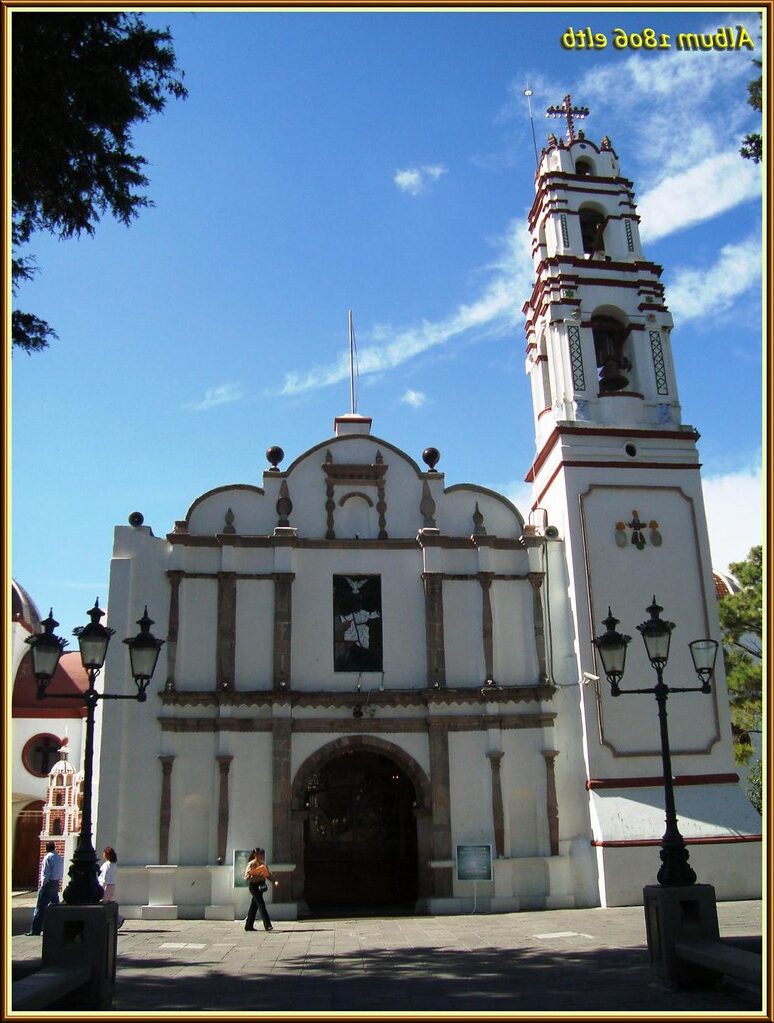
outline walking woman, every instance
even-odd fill
[[[103,889],[102,903],[116,902],[117,855],[115,851],[112,847],[108,846],[103,851],[103,862],[100,868],[99,878],[99,882]],[[117,912],[117,927],[120,928],[124,922],[124,918]]]
[[[245,924],[245,931],[254,931],[255,914],[259,912],[266,931],[274,930],[264,900],[264,894],[268,888],[268,882],[276,884],[265,862],[265,849],[257,848],[252,850],[244,874],[244,878],[247,882],[252,897]]]

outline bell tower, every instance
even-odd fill
[[[543,569],[546,574],[550,674],[563,710],[557,728],[557,775],[566,805],[585,806],[593,838],[590,853],[601,905],[615,905],[632,873],[647,882],[651,862],[641,851],[659,841],[663,828],[663,802],[658,810],[662,768],[654,698],[642,694],[614,700],[592,643],[611,607],[621,630],[634,636],[654,595],[676,625],[666,674],[676,686],[696,680],[687,644],[697,638],[720,638],[694,426],[683,425],[671,345],[673,323],[660,279],[662,269],[643,254],[632,182],[622,175],[616,150],[606,135],[596,144],[574,125],[589,112],[566,98],[547,112],[567,121],[564,139],[550,134],[535,176],[536,196],[528,217],[536,282],[524,309],[527,336],[526,369],[531,381],[537,453],[525,480],[532,483],[531,532],[544,535]],[[718,664],[711,695],[679,695],[668,701],[674,772],[690,780],[677,790],[677,816],[690,810],[687,840],[715,844],[720,857],[729,855],[727,824],[749,833],[749,806],[735,775],[728,703],[722,666]],[[632,640],[622,689],[651,686],[653,673],[642,643]],[[562,748],[568,758],[583,755],[586,792],[569,772],[561,782]],[[748,843],[733,850],[735,856],[761,852]],[[583,827],[581,820],[563,824],[571,831]]]
[[[533,293],[523,309],[527,318],[527,371],[530,375],[539,455],[559,424],[577,423],[629,428],[680,427],[680,409],[671,351],[672,319],[665,304],[660,267],[643,257],[632,182],[620,175],[618,156],[607,136],[597,145],[575,129],[569,95],[563,105],[568,111],[566,141],[550,135],[537,172],[536,196],[528,219],[536,277]]]

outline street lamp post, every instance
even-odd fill
[[[131,671],[138,691],[134,694],[97,693],[95,682],[104,664],[109,641],[115,631],[99,623],[104,614],[97,602],[89,612],[91,623],[73,630],[78,639],[82,663],[90,683],[85,693],[52,693],[47,691],[67,641],[53,633],[59,623],[54,620],[52,611],[43,623],[44,631],[28,638],[37,686],[37,698],[41,700],[51,696],[64,699],[77,699],[85,705],[87,710],[83,768],[84,774],[80,834],[70,870],[70,881],[63,893],[64,903],[75,905],[92,905],[100,902],[101,890],[98,881],[98,862],[92,839],[92,790],[94,723],[96,706],[99,700],[133,699],[143,703],[147,698],[147,688],[154,672],[160,649],[164,642],[150,634],[151,621],[146,607],[142,618],[137,621],[141,631],[135,636],[124,640],[129,648]]]
[[[647,608],[650,618],[637,627],[643,638],[648,658],[656,673],[658,683],[652,688],[621,690],[619,684],[624,674],[626,649],[631,637],[616,632],[619,622],[608,608],[608,616],[604,621],[606,632],[592,640],[599,653],[614,697],[632,694],[654,694],[658,705],[665,798],[666,828],[662,841],[660,855],[662,863],[657,875],[658,884],[665,887],[689,886],[696,883],[696,874],[688,863],[689,853],[678,827],[675,805],[666,705],[668,696],[673,693],[692,692],[711,693],[710,681],[713,675],[718,645],[717,641],[709,639],[694,640],[689,646],[695,669],[702,684],[698,687],[676,687],[667,685],[663,680],[663,672],[668,660],[671,635],[675,623],[661,619],[660,614],[663,608],[658,605],[654,595],[652,604]]]

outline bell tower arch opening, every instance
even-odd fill
[[[584,254],[588,257],[605,253],[605,244],[604,235],[607,224],[607,217],[604,209],[595,203],[585,202],[580,208],[578,213]]]
[[[293,803],[298,813],[296,862],[302,867],[298,894],[313,914],[342,909],[351,912],[413,911],[425,887],[419,865],[428,840],[423,825],[430,786],[420,767],[396,746],[378,739],[358,736],[336,740],[309,758],[298,772],[293,787]]]
[[[626,342],[631,329],[617,317],[606,313],[597,312],[591,319],[591,325],[598,373],[600,395],[627,389],[629,382],[632,364],[626,352]]]

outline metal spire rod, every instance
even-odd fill
[[[535,130],[533,117],[531,107],[530,97],[533,95],[533,91],[531,87],[528,83],[524,91],[524,94],[527,99],[529,119],[531,127],[534,153],[535,154],[536,168],[539,166],[539,160],[536,142]]]
[[[356,350],[356,346],[353,323],[353,316],[351,308],[348,313],[349,333],[349,346],[350,380],[351,414],[355,414],[357,410],[356,390],[357,357]]]

